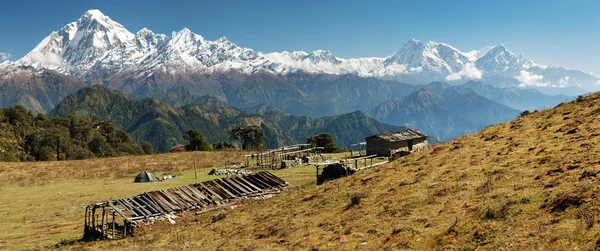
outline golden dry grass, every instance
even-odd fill
[[[182,249],[203,250],[298,250],[317,249],[321,250],[380,249],[386,250],[411,249],[420,250],[443,249],[472,250],[595,249],[600,237],[600,226],[597,221],[600,202],[597,195],[600,191],[597,174],[600,174],[600,122],[600,94],[594,94],[583,99],[488,128],[478,133],[460,138],[378,168],[362,171],[350,177],[327,183],[321,186],[308,185],[292,189],[268,200],[250,201],[232,210],[201,215],[189,215],[174,225],[159,224],[138,233],[134,237],[116,241],[80,243],[64,247],[72,249],[119,249],[126,247],[137,250],[154,249],[165,250]],[[223,212],[226,217],[214,223],[212,217]],[[350,205],[350,198],[360,194],[361,200]]]
[[[245,160],[244,156],[248,152],[188,152],[151,155],[70,161],[11,163],[0,163],[0,204],[4,207],[0,212],[0,250],[9,249],[35,249],[52,247],[61,242],[70,242],[80,238],[83,230],[83,210],[81,206],[105,200],[135,195],[143,192],[194,183],[220,177],[206,175],[211,168],[223,168],[227,162],[241,162]],[[291,187],[306,186],[315,186],[315,166],[304,166],[272,171],[290,183]],[[132,183],[136,174],[144,170],[150,171],[159,177],[164,173],[178,175],[177,179],[153,183]],[[194,179],[193,164],[196,160],[198,178]],[[345,154],[335,154],[330,156],[340,158]]]
[[[197,182],[215,177],[205,175],[212,166],[223,167],[226,161],[242,161],[244,152],[194,152],[97,159],[78,161],[35,162],[23,163],[0,163],[0,203],[3,208],[0,212],[0,249],[12,248],[18,249],[55,244],[62,240],[70,240],[82,235],[83,217],[81,206],[92,203],[109,199],[133,195],[143,192]],[[165,173],[181,176],[179,178],[164,182],[136,184],[132,182],[136,174],[144,170],[148,170],[159,176]],[[199,179],[193,179],[193,160],[197,161]]]

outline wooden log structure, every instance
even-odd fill
[[[106,239],[118,239],[132,234],[136,227],[153,223],[157,220],[172,220],[177,212],[196,210],[207,213],[212,208],[234,203],[243,199],[255,199],[264,198],[279,193],[287,188],[287,182],[268,172],[264,171],[253,174],[213,180],[162,190],[148,192],[134,196],[92,204],[85,206],[84,231],[83,240]],[[101,214],[96,213],[101,209]]]
[[[297,145],[284,146],[279,148],[266,150],[266,151],[245,155],[246,161],[246,167],[252,167],[254,166],[258,168],[269,168],[274,169],[279,167],[283,158],[281,154],[284,154],[289,152],[293,152],[301,150],[305,150],[312,147],[310,144],[295,144]]]

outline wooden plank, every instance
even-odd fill
[[[236,185],[241,188],[245,191],[245,194],[250,194],[254,192],[254,190],[246,185],[242,183],[234,177],[233,177],[228,180],[228,182],[229,182],[235,185]]]
[[[207,184],[209,184],[214,187],[228,195],[227,197],[231,198],[235,198],[236,196],[236,195],[232,193],[228,190],[219,184],[214,181],[207,181]]]
[[[265,171],[257,173],[257,174],[262,177],[266,177],[276,182],[278,185],[285,186],[285,184],[286,182],[282,179],[276,176],[269,172],[268,172]]]
[[[121,200],[129,206],[133,211],[137,212],[138,216],[146,217],[146,212],[138,206],[133,203],[132,203],[130,198],[122,198]]]
[[[224,190],[224,188],[219,186],[215,182],[209,181],[205,183],[205,186],[210,190],[216,193],[220,194],[220,195],[222,198],[222,200],[228,200],[236,196],[232,195],[229,191]]]
[[[123,219],[128,220],[128,217],[115,205],[111,202],[109,201],[108,203],[111,208],[120,215]]]
[[[178,196],[181,203],[185,210],[196,206],[196,204],[194,200],[189,197],[179,188],[175,188],[170,191],[175,195]]]
[[[159,190],[158,192],[161,196],[164,199],[174,206],[173,209],[177,210],[178,211],[182,210],[181,206],[181,202],[176,199],[175,196],[174,196],[167,191],[163,190]]]
[[[231,179],[227,178],[219,180],[221,183],[219,184],[224,184],[229,187],[230,187],[239,193],[238,196],[242,196],[248,193],[248,191],[234,182],[231,181]]]
[[[211,196],[210,195],[211,199],[213,196],[218,198],[219,200],[223,200],[223,198],[217,193],[208,188],[205,184],[201,183],[197,183],[199,184],[194,184],[197,186],[201,188],[204,192],[210,194]],[[213,199],[210,200],[214,201]]]
[[[243,182],[249,186],[253,187],[255,190],[262,191],[263,189],[260,183],[255,180],[256,179],[252,179],[251,180],[252,176],[240,176],[242,177],[237,177],[238,179],[239,180]]]
[[[157,191],[154,191],[147,194],[160,205],[163,210],[170,212],[174,212],[175,210],[175,206],[174,206],[163,198]]]
[[[244,176],[244,180],[245,179],[252,181],[253,183],[254,184],[262,189],[266,189],[270,187],[271,186],[267,184],[259,179],[258,179],[253,175],[247,175],[249,176]]]
[[[154,204],[153,206],[160,212],[164,214],[165,214],[169,213],[165,211],[154,199],[154,198],[147,193],[142,194],[144,195],[143,198]]]
[[[260,173],[257,173],[254,177],[261,180],[270,186],[268,187],[270,188],[277,187],[278,185],[278,183],[266,176],[260,175]]]
[[[198,204],[194,198],[195,197],[190,197],[181,187],[177,187],[177,188],[175,191],[175,193],[179,196],[180,200],[182,200],[185,204],[187,209],[188,208],[193,208],[198,206]]]
[[[263,185],[265,187],[262,189],[267,189],[272,188],[272,185],[268,182],[267,182],[263,179],[262,179],[256,175],[254,175],[246,177],[256,181],[257,182]]]
[[[260,197],[269,194],[275,194],[281,192],[278,188],[286,186],[285,181],[274,175],[268,172],[260,172],[255,174],[217,179],[189,185],[185,185],[165,190],[158,190],[116,200],[104,202],[94,206],[93,208],[89,206],[85,207],[87,212],[84,224],[88,234],[107,234],[104,227],[105,219],[107,216],[105,206],[111,206],[113,214],[118,213],[124,220],[127,224],[150,217],[159,216],[164,216],[170,212],[189,210],[197,208],[213,208],[208,205],[221,205],[237,201],[247,196],[252,197]],[[102,206],[103,208],[102,219],[96,219],[95,209]],[[266,165],[269,161],[266,155],[260,161]],[[126,213],[130,213],[129,217]]]
[[[142,210],[149,216],[154,215],[156,211],[154,209],[153,211],[150,205],[149,205],[144,201],[138,199],[137,196],[135,197],[131,197],[130,200],[134,205],[136,205]]]
[[[200,205],[204,207],[207,203],[208,204],[206,201],[206,196],[202,195],[195,187],[189,186],[182,186],[181,188],[190,195],[193,196],[194,200]]]
[[[146,209],[152,213],[153,215],[158,214],[162,214],[162,210],[157,208],[158,206],[159,205],[155,205],[155,203],[148,199],[145,194],[140,194],[142,195],[135,196],[134,199],[139,203],[145,205]]]
[[[176,194],[170,190],[165,190],[167,191],[163,191],[165,195],[165,196],[179,207],[179,210],[184,210],[187,206],[185,201],[181,199],[179,195]]]
[[[262,190],[258,185],[254,183],[255,182],[246,178],[249,176],[243,176],[241,177],[235,177],[239,180],[238,181],[242,182],[253,189],[255,191],[263,192],[262,191]]]
[[[119,199],[115,201],[117,203],[127,211],[131,214],[132,217],[138,217],[139,215],[131,209],[124,204],[121,199]]]
[[[187,203],[194,202],[192,203],[197,204],[197,200],[195,196],[185,189],[184,186],[180,186],[182,187],[177,187],[176,192],[180,194],[180,198],[181,197],[186,200]]]
[[[131,197],[133,198],[129,198],[130,203],[131,203],[135,206],[139,208],[143,213],[144,211],[144,215],[148,217],[152,216],[154,214],[151,211],[146,208],[148,206],[144,205],[147,203],[144,203],[142,204],[135,200],[135,197]]]
[[[236,184],[240,187],[247,191],[245,192],[248,194],[254,193],[257,190],[253,190],[250,186],[249,188],[246,184],[244,184],[237,179],[235,178],[237,177],[233,177],[229,179],[229,182]]]
[[[238,188],[235,187],[227,182],[224,181],[224,177],[223,179],[215,180],[216,183],[222,186],[227,189],[232,193],[236,195],[236,197],[241,196],[245,193],[244,192]]]
[[[196,201],[198,201],[204,198],[204,196],[198,193],[197,194],[197,189],[191,186],[185,185],[183,186],[181,186],[180,189],[185,192],[188,196],[192,198]]]
[[[195,203],[198,204],[200,204],[201,198],[202,197],[198,196],[186,186],[185,185],[178,188]]]
[[[244,186],[248,190],[252,192],[255,192],[260,190],[262,190],[254,186],[244,179],[244,176],[239,176],[237,177],[233,177],[232,180]]]
[[[178,207],[174,205],[168,200],[164,197],[162,192],[160,190],[152,192],[150,194],[153,198],[161,203],[161,206],[167,207],[166,209],[171,212],[175,211],[179,208]]]

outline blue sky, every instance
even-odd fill
[[[450,44],[463,51],[467,51],[501,43],[515,53],[520,53],[541,63],[583,70],[600,76],[600,26],[600,1],[587,0],[573,1],[541,1],[535,0],[509,1],[359,1],[318,1],[314,0],[296,1],[269,1],[265,0],[247,1],[203,1],[153,0],[139,1],[115,0],[91,1],[81,0],[41,1],[21,1],[4,0],[0,5],[0,52],[12,53],[12,61],[20,58],[51,32],[76,19],[88,9],[98,9],[133,32],[146,27],[157,33],[169,34],[185,27],[211,40],[224,36],[238,45],[255,49],[263,52],[301,50],[310,51],[318,49],[331,50],[337,57],[387,56],[392,54],[411,38],[424,41],[431,40]]]

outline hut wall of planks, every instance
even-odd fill
[[[327,159],[326,155],[321,154],[323,147],[313,147],[309,144],[298,144],[296,145],[285,146],[280,148],[267,150],[262,152],[246,155],[246,167],[267,168],[273,169],[284,168],[299,165],[304,165],[311,164],[315,162],[321,162]]]
[[[84,206],[85,210],[84,231],[83,240],[104,239],[120,239],[132,234],[135,228],[144,225],[151,224],[158,220],[167,220],[174,223],[175,213],[184,211],[199,210],[205,212],[233,204],[242,199],[261,199],[270,197],[286,189],[288,185],[286,181],[268,172],[263,171],[254,174],[224,178],[162,190],[148,192],[130,197],[107,201]]]

